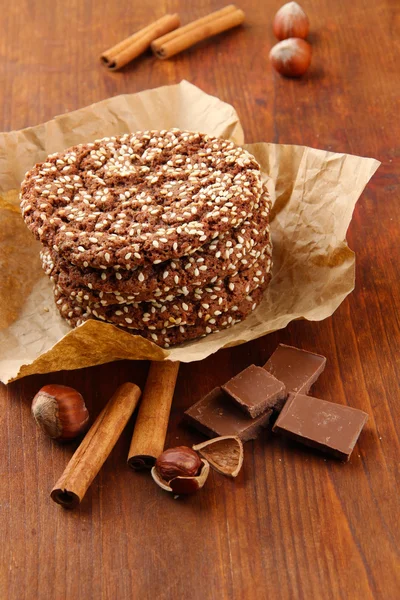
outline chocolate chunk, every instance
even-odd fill
[[[209,437],[232,435],[239,437],[243,441],[251,440],[256,438],[262,429],[268,425],[272,410],[267,410],[261,415],[253,419],[243,413],[238,407],[233,404],[228,396],[218,386],[202,399],[187,410],[184,414],[185,420]]]
[[[263,367],[277,379],[285,384],[287,392],[294,392],[307,394],[314,383],[325,368],[326,357],[290,346],[280,344]]]
[[[351,454],[362,429],[368,418],[366,413],[357,409],[323,400],[310,396],[291,393],[274,426],[272,431],[281,433],[306,445],[320,450],[345,461],[349,460]]]
[[[230,380],[221,389],[232,398],[242,410],[253,418],[255,418],[267,409],[272,408],[281,409],[287,394],[285,385],[264,369],[255,365],[251,365]]]

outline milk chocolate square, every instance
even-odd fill
[[[254,365],[252,365],[247,368],[231,379],[221,387],[223,391],[230,396],[240,409],[253,418],[255,418],[267,409],[276,408],[280,411],[287,395],[285,385],[264,369]]]
[[[357,409],[323,400],[307,395],[291,393],[276,422],[273,427],[273,431],[281,433],[311,447],[318,449],[335,457],[348,461],[363,427],[368,418],[366,413]]]
[[[229,435],[236,435],[243,441],[251,440],[256,438],[262,429],[268,425],[273,410],[269,409],[254,419],[245,415],[218,386],[207,395],[187,410],[184,414],[185,420],[209,437]]]
[[[277,379],[285,384],[287,392],[291,392],[307,394],[314,383],[325,368],[326,360],[324,356],[290,346],[280,344],[263,367]]]

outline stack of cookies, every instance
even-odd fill
[[[253,156],[232,142],[202,134],[172,129],[159,131],[149,131],[108,138],[77,146],[50,156],[27,173],[21,189],[21,207],[25,223],[43,246],[42,257],[43,268],[53,281],[55,300],[61,315],[74,327],[89,319],[103,320],[148,338],[164,348],[229,327],[242,320],[257,306],[270,279],[271,249],[269,226],[270,199],[261,181],[260,168]]]

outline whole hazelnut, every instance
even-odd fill
[[[205,459],[201,459],[194,450],[188,447],[181,446],[174,448],[168,449],[159,456],[151,472],[154,481],[164,490],[175,493],[176,495],[185,494],[192,494],[203,487],[209,473],[209,464]]]
[[[73,388],[66,386],[54,384],[50,384],[41,388],[32,401],[32,413],[37,423],[40,427],[49,437],[59,440],[69,440],[75,438],[86,429],[89,419],[89,415],[83,397],[78,391]]]
[[[305,39],[309,32],[309,21],[306,14],[300,5],[296,2],[288,2],[281,7],[277,12],[274,18],[273,25],[273,31],[278,40],[282,40],[293,37]]]
[[[298,77],[304,74],[310,66],[312,53],[310,44],[304,40],[299,38],[290,38],[277,43],[271,50],[269,56],[273,67],[281,74],[288,77]]]

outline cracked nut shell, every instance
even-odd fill
[[[187,477],[179,476],[175,477],[169,481],[163,479],[158,472],[155,466],[152,468],[151,473],[154,481],[163,489],[167,491],[172,492],[177,495],[185,495],[192,494],[202,488],[209,474],[210,466],[207,460],[203,459],[200,459],[200,469],[197,475]]]

